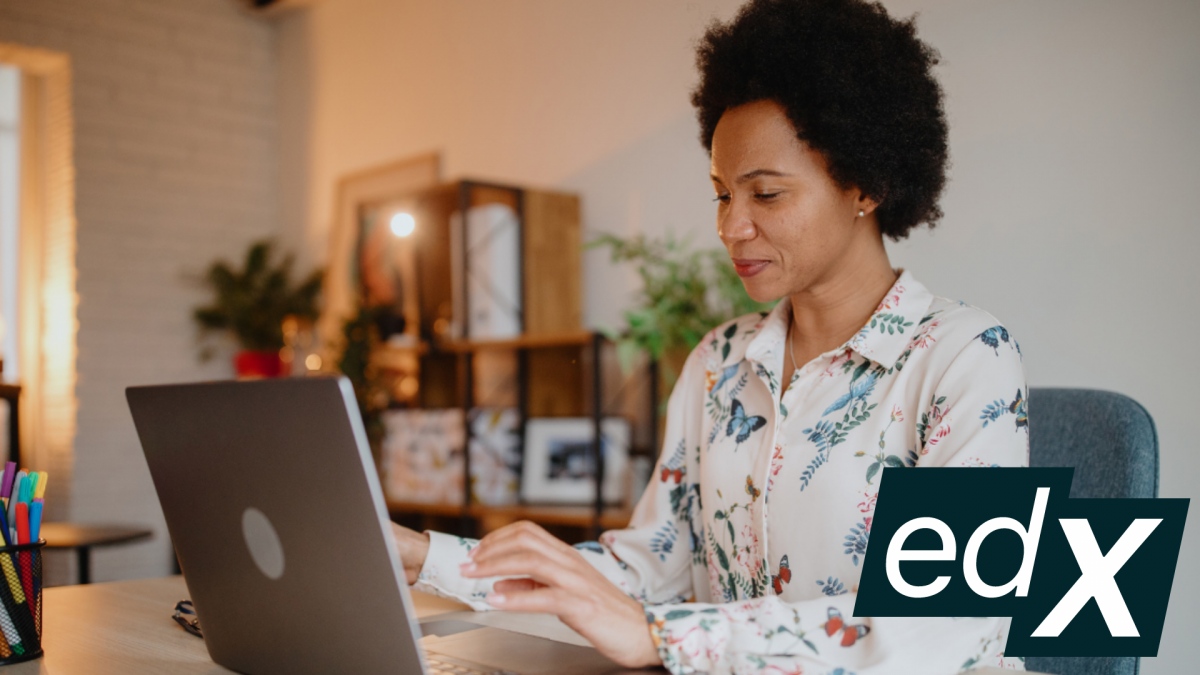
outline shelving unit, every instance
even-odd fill
[[[525,504],[494,506],[475,503],[471,489],[464,489],[462,504],[427,504],[389,500],[389,510],[396,516],[411,515],[447,519],[458,518],[457,531],[465,536],[474,536],[518,520],[527,519],[546,525],[569,527],[585,531],[592,538],[605,529],[620,528],[626,526],[632,511],[625,505],[616,506],[604,503],[604,458],[600,450],[600,426],[606,415],[602,368],[606,338],[600,333],[579,331],[553,335],[526,336],[514,339],[469,341],[465,340],[436,342],[413,351],[427,357],[452,356],[457,362],[459,373],[459,405],[467,412],[463,469],[463,486],[471,486],[470,448],[471,438],[470,410],[477,408],[474,367],[477,355],[488,352],[515,352],[517,377],[515,390],[521,423],[519,436],[523,448],[525,444],[524,426],[531,417],[541,417],[545,406],[531,405],[530,393],[537,388],[531,380],[531,362],[536,363],[539,352],[568,349],[586,354],[587,358],[577,358],[576,369],[589,371],[577,384],[583,385],[576,399],[587,408],[585,416],[592,421],[591,465],[595,467],[591,505],[555,505]],[[645,411],[651,438],[648,447],[631,447],[631,455],[653,453],[657,427],[657,411],[651,386],[651,397]]]
[[[407,347],[383,346],[372,354],[372,363],[379,368],[405,371],[420,379],[413,402],[416,408],[460,408],[464,410],[463,499],[462,504],[432,504],[388,501],[393,517],[421,527],[432,521],[443,529],[450,525],[464,536],[476,536],[518,519],[528,519],[545,525],[584,531],[589,539],[604,529],[625,527],[631,514],[626,506],[604,505],[604,458],[601,452],[600,423],[611,412],[605,410],[606,351],[612,351],[604,335],[581,328],[579,204],[574,195],[529,190],[473,181],[463,181],[428,190],[417,197],[422,221],[443,223],[445,227],[426,228],[417,244],[421,319],[420,341]],[[535,417],[587,417],[592,421],[591,465],[596,468],[591,505],[532,505],[490,506],[474,502],[471,486],[471,411],[477,408],[516,408],[520,417],[519,439],[524,457],[526,422]],[[522,335],[502,338],[472,338],[468,333],[469,302],[465,270],[471,269],[464,217],[461,254],[463,282],[453,285],[449,225],[452,213],[467,214],[471,207],[493,203],[507,204],[518,215],[520,226],[521,313]],[[647,429],[651,442],[639,444],[631,436],[631,455],[654,453],[657,427],[656,383],[650,382],[649,402],[635,415],[645,438]],[[461,307],[460,338],[447,333],[448,305]],[[456,288],[461,295],[452,298],[451,288]]]

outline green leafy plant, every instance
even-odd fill
[[[366,307],[360,304],[358,314],[343,323],[343,349],[337,367],[351,382],[372,450],[377,452],[385,433],[382,417],[382,413],[390,403],[388,391],[370,360],[371,351],[379,342],[376,326],[379,309]]]
[[[605,332],[616,342],[622,364],[627,368],[639,351],[670,366],[669,355],[689,353],[710,329],[730,319],[750,312],[770,310],[774,303],[758,303],[748,296],[725,251],[716,249],[689,250],[687,241],[677,241],[671,234],[661,240],[648,239],[641,235],[627,239],[605,234],[588,243],[585,248],[610,247],[613,262],[633,262],[643,282],[637,307],[625,312],[626,327],[620,331],[609,329]],[[675,373],[668,372],[668,379],[674,379]]]
[[[276,265],[273,260],[273,242],[263,239],[252,244],[247,252],[242,270],[236,270],[224,261],[213,262],[204,276],[207,285],[216,293],[212,303],[195,309],[192,315],[203,331],[230,331],[243,349],[254,351],[276,351],[284,347],[283,322],[287,315],[314,321],[318,313],[318,302],[323,276],[321,270],[316,270],[294,287],[291,280],[292,256],[288,255]],[[202,359],[211,357],[211,348],[201,352]]]

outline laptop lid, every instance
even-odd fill
[[[393,540],[383,494],[350,383],[341,377],[205,383],[127,388],[125,393],[212,661],[251,675],[282,673],[423,673],[423,656],[417,642],[421,635]]]

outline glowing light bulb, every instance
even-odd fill
[[[309,354],[305,360],[305,364],[308,370],[316,371],[320,369],[322,365],[322,360],[320,356],[316,354]]]
[[[391,218],[390,225],[393,234],[399,237],[405,237],[411,235],[415,229],[415,220],[413,216],[407,213],[402,212],[396,214]]]

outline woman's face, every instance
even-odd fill
[[[718,200],[718,232],[747,291],[754,300],[764,302],[799,293],[830,277],[863,241],[864,227],[871,227],[878,242],[878,230],[856,219],[860,209],[872,211],[875,203],[860,199],[859,190],[842,190],[828,174],[823,156],[798,139],[796,131],[779,104],[766,99],[726,110],[715,129],[711,155],[711,176]]]

